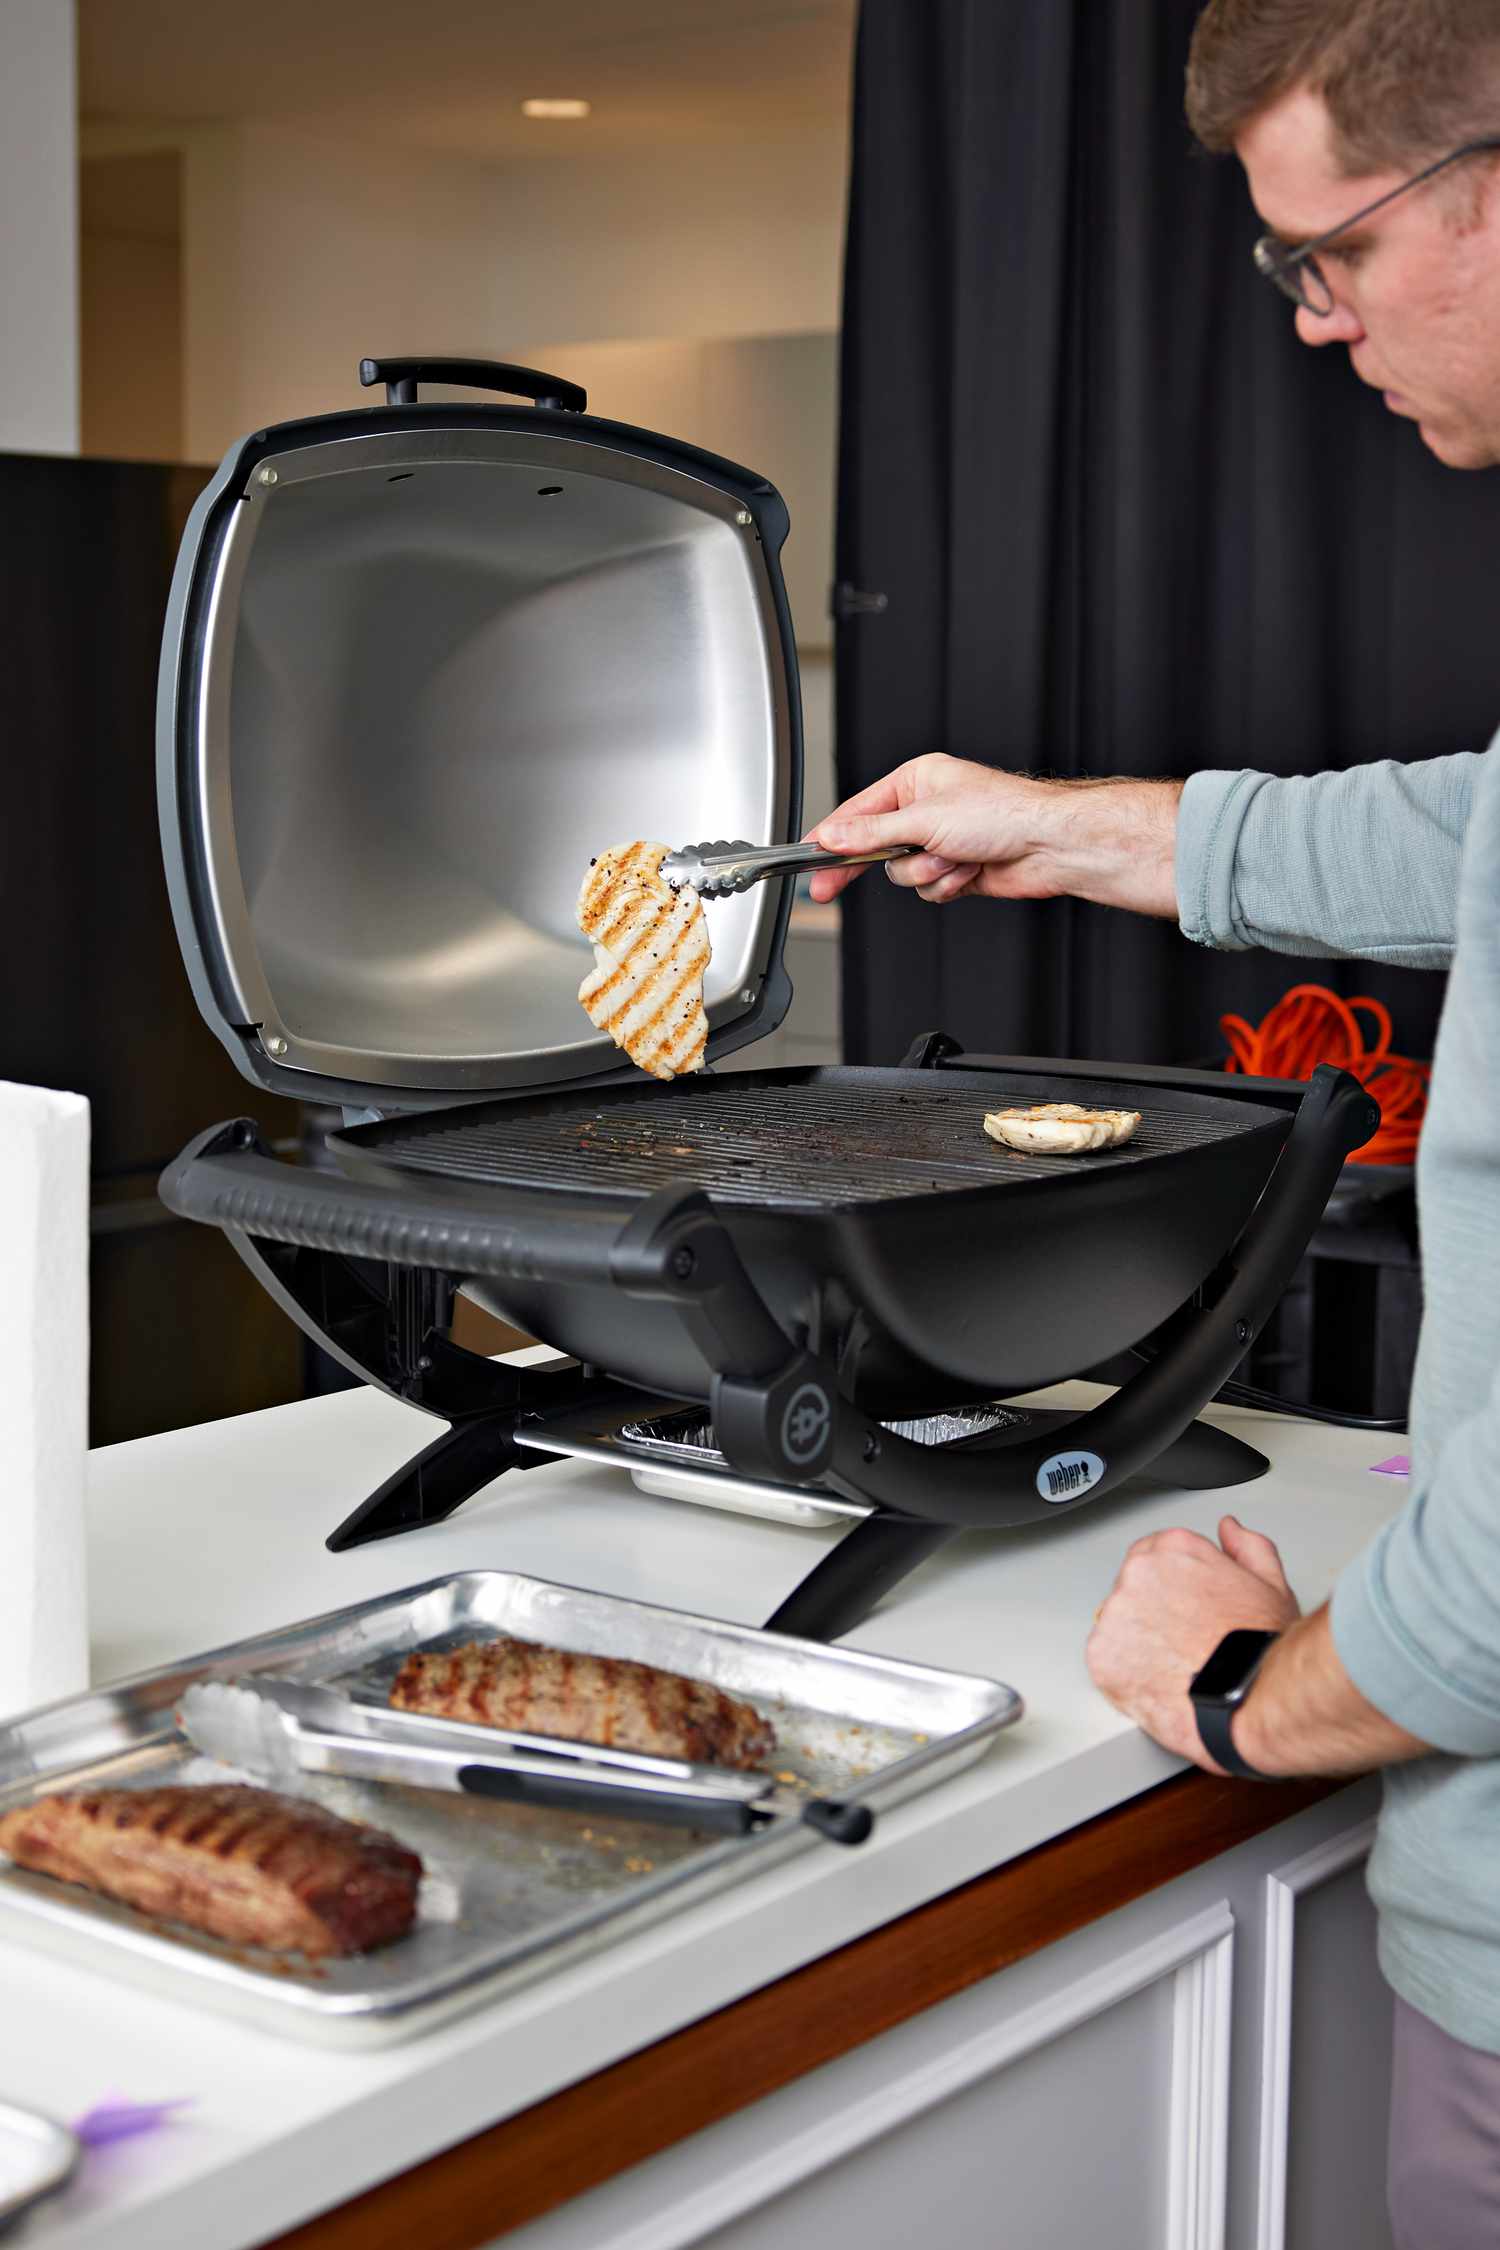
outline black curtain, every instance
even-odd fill
[[[1483,746],[1500,717],[1500,488],[1443,468],[1353,375],[1341,346],[1311,352],[1296,341],[1290,308],[1252,270],[1255,220],[1238,164],[1198,152],[1182,118],[1183,67],[1198,0],[864,0],[858,34],[842,373],[837,652],[839,782],[845,794],[926,749],[1057,775],[1184,775],[1204,765],[1297,773]],[[1305,970],[1288,956],[1211,954],[1162,924],[1073,902],[932,908],[868,876],[846,895],[845,1036],[850,1060],[891,1061],[919,1030],[945,1028],[973,1050],[1163,1061],[1218,1055],[1221,1010],[1257,1017]],[[1407,1051],[1429,1053],[1442,980],[1363,964],[1320,964],[1317,979],[1385,998]]]

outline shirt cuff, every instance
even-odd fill
[[[1355,1688],[1388,1719],[1436,1749],[1463,1756],[1489,1756],[1500,1752],[1500,1713],[1472,1699],[1439,1671],[1407,1632],[1391,1601],[1385,1568],[1392,1540],[1400,1535],[1404,1517],[1398,1517],[1341,1573],[1331,1597],[1330,1622],[1335,1649]]]
[[[1234,871],[1239,835],[1253,796],[1269,777],[1253,771],[1200,770],[1188,778],[1179,801],[1175,841],[1175,880],[1181,932],[1193,942],[1218,949],[1247,950],[1253,942],[1236,928]]]

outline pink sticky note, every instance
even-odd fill
[[[1410,1460],[1408,1456],[1396,1455],[1372,1466],[1371,1472],[1396,1477],[1410,1477]]]

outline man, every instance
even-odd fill
[[[1218,1544],[1182,1529],[1137,1541],[1097,1619],[1086,1653],[1095,1683],[1162,1743],[1211,1770],[1188,1683],[1230,1633],[1247,1628],[1274,1635],[1220,1748],[1236,1769],[1267,1776],[1386,1769],[1386,1797],[1369,1881],[1381,1915],[1381,1964],[1397,1995],[1391,2146],[1392,2219],[1402,2250],[1473,2250],[1500,2241],[1500,737],[1483,753],[1292,780],[1206,771],[1179,782],[1051,783],[935,756],[919,757],[840,807],[814,833],[829,848],[917,845],[888,875],[935,904],[966,894],[1019,900],[1065,894],[1175,919],[1197,943],[1452,966],[1418,1168],[1427,1309],[1412,1400],[1412,1494],[1402,1514],[1342,1576],[1329,1603],[1302,1618],[1272,1543],[1226,1515]],[[1265,227],[1255,262],[1294,302],[1302,341],[1346,346],[1354,371],[1452,467],[1500,463],[1500,0],[1212,0],[1197,25],[1188,76],[1188,118],[1208,146],[1237,153]],[[813,893],[829,899],[855,876],[823,874]]]

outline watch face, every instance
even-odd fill
[[[1243,1686],[1269,1643],[1276,1638],[1275,1634],[1263,1630],[1241,1629],[1230,1632],[1224,1637],[1190,1685],[1193,1696],[1217,1699],[1229,1698]]]

